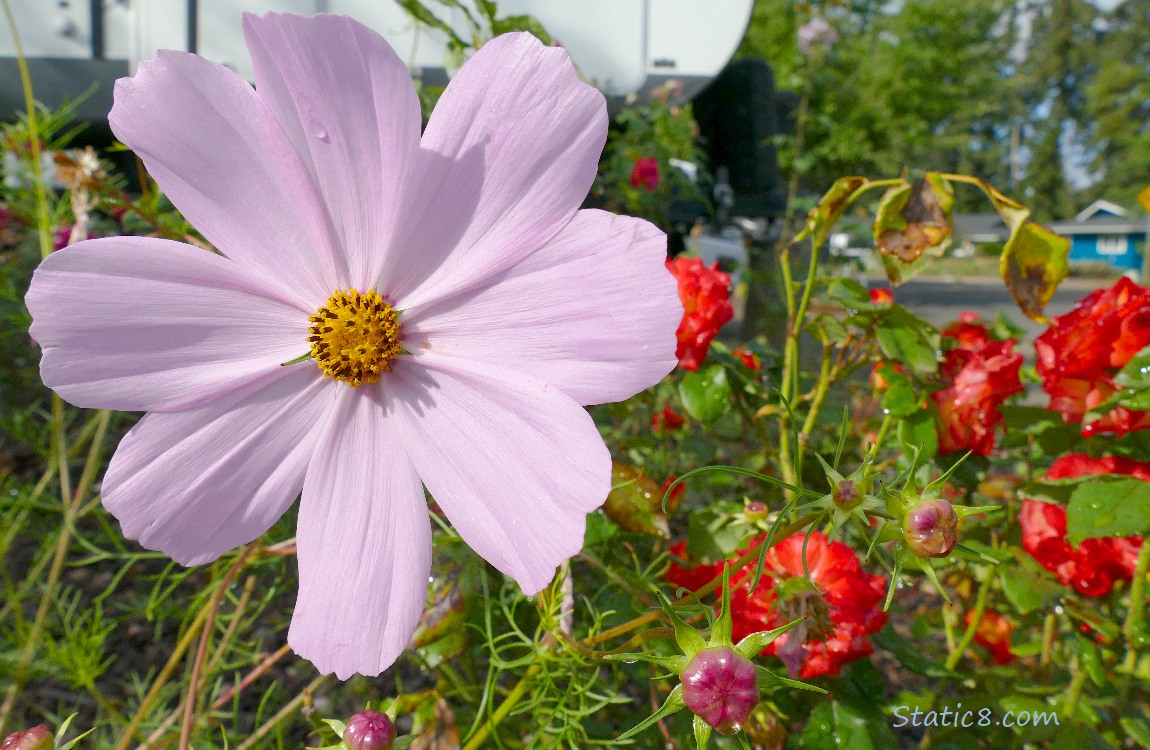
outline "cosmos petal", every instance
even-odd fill
[[[52,254],[36,269],[26,300],[34,320],[30,333],[42,348],[41,376],[46,385],[76,406],[125,410],[168,411],[194,407],[231,392],[267,382],[284,374],[281,364],[307,352],[307,314],[266,296],[266,290],[236,263],[203,250],[167,240],[135,237],[117,237],[85,241]]]
[[[124,535],[187,566],[210,562],[229,550],[258,538],[286,511],[300,491],[316,439],[315,424],[326,422],[335,390],[322,381],[318,369],[304,363],[255,393],[216,400],[206,406],[176,413],[146,415],[120,443],[110,463],[103,484],[102,497],[106,509],[121,522]]]
[[[318,194],[291,143],[252,87],[233,71],[192,54],[162,49],[153,59],[141,61],[134,76],[117,80],[109,121],[116,136],[140,156],[151,175],[183,216],[228,257],[259,273],[285,298],[312,310],[343,280],[336,263],[340,260]]]
[[[595,176],[608,125],[605,101],[601,93],[580,81],[565,50],[545,46],[528,33],[502,34],[482,46],[452,80],[437,103],[422,139],[419,189],[398,244],[405,250],[388,257],[379,285],[406,308],[432,301],[496,276],[546,243],[566,225],[587,195]]]
[[[578,403],[591,404],[623,400],[660,381],[677,364],[675,330],[683,314],[675,280],[665,268],[666,235],[644,220],[584,209],[544,247],[493,281],[480,287],[404,313],[412,347],[426,340],[435,352],[466,359],[500,364],[557,386]]]
[[[431,566],[430,520],[420,480],[405,454],[380,386],[363,385],[354,390],[344,389],[336,417],[327,426],[307,473],[297,530],[300,589],[288,639],[293,649],[324,673],[334,672],[342,680],[356,673],[374,676],[391,665],[406,646],[417,625],[425,603]]]
[[[322,197],[346,260],[350,287],[365,290],[372,287],[389,248],[405,249],[394,237],[399,217],[407,210],[404,200],[419,149],[421,110],[409,70],[383,38],[375,32],[349,18],[327,15],[309,17],[270,13],[261,17],[245,13],[244,31],[254,66],[257,90],[302,158]]]
[[[557,566],[582,548],[586,514],[603,503],[611,487],[611,458],[589,414],[562,391],[534,378],[482,363],[465,363],[423,352],[394,370],[395,412],[401,425],[400,436],[424,484],[468,545],[499,570],[516,579],[526,594],[535,594],[550,582]]]

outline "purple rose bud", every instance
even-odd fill
[[[958,537],[958,516],[949,502],[942,499],[934,499],[921,502],[908,511],[902,521],[904,536],[911,550],[920,557],[936,558],[949,556],[955,545]]]
[[[343,736],[343,742],[349,750],[388,750],[392,745],[397,735],[397,731],[391,720],[386,714],[371,710],[366,710],[352,716],[347,723]]]
[[[857,506],[861,500],[861,495],[855,482],[849,479],[843,479],[837,483],[832,494],[832,498],[836,505],[844,510],[850,510]]]
[[[715,647],[702,650],[693,658],[681,674],[684,701],[687,707],[714,729],[723,735],[733,735],[738,732],[759,700],[759,692],[755,668],[751,661],[727,647]]]
[[[42,724],[28,730],[11,734],[0,743],[0,750],[52,750],[55,745],[53,736],[46,725]]]

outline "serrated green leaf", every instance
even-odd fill
[[[909,446],[918,450],[923,459],[927,460],[937,455],[938,449],[938,438],[935,420],[931,413],[923,408],[904,416],[898,423],[897,434],[899,442],[905,446]]]
[[[925,321],[911,313],[902,306],[894,305],[879,320],[876,334],[879,345],[885,357],[890,360],[903,362],[919,375],[928,376],[936,372],[938,367],[937,354],[940,344],[940,337],[938,331]]]
[[[713,364],[700,371],[688,372],[679,384],[679,395],[688,414],[703,423],[709,425],[718,419],[727,410],[730,400],[730,386],[725,369],[721,365]]]
[[[1017,612],[1024,615],[1036,610],[1045,608],[1057,601],[1064,593],[1063,587],[1055,582],[1035,574],[1020,564],[1012,568],[1009,575],[1003,575],[999,577],[1005,596]]]
[[[1131,478],[1106,481],[1092,476],[1092,481],[1084,482],[1073,491],[1067,507],[1067,539],[1072,544],[1079,544],[1083,539],[1115,536],[1145,535],[1150,529],[1150,482]]]

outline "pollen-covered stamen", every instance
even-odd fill
[[[362,292],[352,289],[335,291],[325,305],[309,318],[309,338],[312,355],[325,376],[348,383],[352,388],[364,383],[379,383],[382,372],[390,371],[390,362],[403,351],[400,339],[402,326],[397,312],[375,291]]]

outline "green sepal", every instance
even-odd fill
[[[616,741],[621,741],[631,738],[660,720],[684,708],[685,704],[682,695],[683,689],[681,683],[673,689],[660,709],[637,725],[618,737]]]
[[[997,505],[979,506],[964,506],[952,505],[952,508],[960,520],[973,515],[994,513],[1005,510],[1004,506]]]
[[[695,739],[697,750],[706,750],[712,731],[712,727],[705,722],[700,716],[695,715],[693,722],[694,737]]]
[[[798,618],[787,624],[775,629],[753,633],[747,636],[734,646],[734,650],[746,659],[754,659],[764,648],[775,640],[781,635],[801,623],[806,618]]]
[[[941,595],[946,603],[950,604],[951,600],[938,578],[935,570],[932,564],[929,560],[918,558],[916,557],[920,568],[924,574],[931,582]]]
[[[419,738],[414,735],[406,735],[408,736],[399,737],[394,740],[391,747],[391,750],[405,750],[415,742]]]
[[[672,605],[661,592],[657,592],[660,603],[667,614],[674,628],[676,641],[680,649],[687,658],[691,659],[701,651],[707,647],[707,643],[697,631],[682,620],[673,609]]]
[[[827,690],[805,682],[780,676],[762,666],[756,665],[756,672],[760,687],[776,685],[781,685],[798,689],[825,694],[829,694]]]
[[[722,574],[722,584],[721,611],[720,615],[712,627],[709,640],[707,647],[732,646],[733,625],[729,579],[729,565],[723,565]]]
[[[659,656],[641,653],[623,653],[621,654],[606,654],[602,658],[606,660],[629,663],[639,661],[654,664],[676,675],[680,674],[689,663],[689,659],[684,655],[666,656]]]

